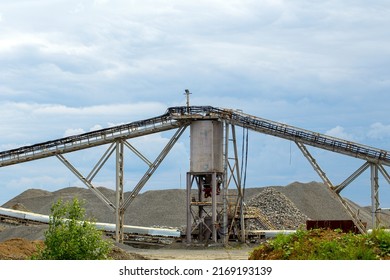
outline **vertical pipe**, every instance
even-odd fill
[[[207,235],[206,233],[208,232],[207,228],[204,223],[205,221],[203,217],[206,216],[204,212],[204,205],[200,204],[199,206],[198,204],[196,215],[197,213],[197,220],[200,222],[197,222],[198,226],[198,241],[203,242],[205,239]],[[202,191],[204,187],[203,175],[196,175],[197,191],[198,196],[198,200],[199,202],[203,202],[205,200],[203,196],[202,195]]]
[[[191,234],[192,225],[191,210],[191,175],[188,171],[187,173],[186,187],[187,203],[187,221],[186,236],[186,240],[189,245],[192,241]]]
[[[227,174],[228,164],[228,157],[229,135],[229,124],[226,122],[224,122],[225,126],[225,140],[224,161],[224,165],[223,186],[223,217],[222,232],[224,235],[224,241],[225,247],[228,243],[229,239],[229,235],[228,214],[228,181],[227,183],[228,178]]]
[[[217,242],[217,191],[216,172],[213,172],[212,175],[212,218],[212,238],[214,242]]]
[[[120,140],[116,142],[116,207],[115,211],[116,219],[116,234],[115,238],[117,242],[123,243],[123,239],[124,237],[123,233],[124,217],[124,210],[122,210],[122,206],[124,201],[123,176],[123,164],[124,166],[123,159],[123,141]]]
[[[236,171],[237,185],[238,192],[239,196],[240,212],[241,238],[241,242],[245,242],[245,234],[246,236],[245,229],[244,211],[243,206],[243,196],[241,180],[240,165],[239,167],[238,155],[236,137],[235,128],[232,124],[232,133],[235,158]]]
[[[372,228],[375,229],[379,226],[380,221],[379,220],[379,214],[378,209],[379,211],[379,194],[378,173],[378,168],[376,164],[372,163],[370,164],[371,172],[371,202],[372,222]]]

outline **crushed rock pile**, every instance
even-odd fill
[[[324,184],[316,182],[303,183],[295,182],[286,186],[280,186],[249,188],[245,190],[245,201],[247,205],[252,206],[250,202],[254,203],[259,200],[259,211],[265,211],[263,215],[270,219],[278,213],[280,220],[284,211],[294,213],[292,209],[297,209],[310,220],[346,220],[350,218],[341,203],[335,198]],[[166,189],[164,190],[150,190],[139,194],[129,206],[125,213],[125,224],[137,226],[158,227],[177,227],[181,228],[186,225],[186,191],[182,189]],[[70,187],[51,192],[45,190],[29,189],[5,203],[2,207],[18,209],[46,215],[50,214],[51,205],[59,199],[68,200],[76,197],[86,202],[85,207],[87,216],[98,222],[109,223],[115,223],[115,214],[87,188]],[[278,210],[262,210],[263,205],[267,205],[268,209],[272,209],[270,205],[271,201],[260,203],[266,196],[262,192],[267,189],[270,193],[269,187],[275,190],[274,195],[280,198]],[[369,209],[355,205],[354,210],[360,213],[362,220],[370,225],[371,214]],[[110,201],[115,202],[115,191],[104,187],[98,187],[99,191],[103,193]],[[291,222],[286,218],[286,225],[282,226],[275,222],[275,226],[286,229],[292,227]],[[131,192],[125,192],[125,199],[129,196]],[[301,220],[299,220],[293,225],[299,224]],[[235,189],[231,189],[230,191],[234,194]],[[386,224],[390,224],[390,219],[388,219]],[[264,195],[262,199],[259,194]],[[291,206],[291,202],[295,207]]]
[[[43,241],[32,241],[20,238],[14,238],[0,243],[0,260],[25,260],[30,258],[36,252],[38,247],[43,247]]]
[[[186,195],[184,190],[156,190],[152,191],[147,191],[138,195],[134,200],[125,213],[125,223],[137,226],[179,227],[185,225],[186,221],[185,211],[186,207]],[[66,201],[76,197],[85,202],[86,213],[88,217],[98,222],[109,223],[115,223],[115,214],[87,188],[70,187],[51,192],[34,189],[29,189],[7,202],[1,207],[10,208],[27,209],[27,211],[45,215],[49,215],[52,204],[59,199]],[[115,191],[104,187],[98,187],[98,190],[104,194],[111,202],[115,202]],[[124,194],[126,198],[131,194],[128,192]]]
[[[41,240],[30,240],[22,238],[12,238],[0,243],[0,260],[28,260],[37,252],[38,248],[43,248],[45,243]],[[117,246],[114,246],[109,254],[109,258],[115,260],[146,260],[147,258],[135,253],[130,253]],[[124,246],[119,244],[117,245]]]
[[[247,202],[247,206],[258,209],[260,217],[256,219],[252,219],[248,228],[252,230],[271,229],[296,229],[302,226],[304,226],[308,217],[299,210],[290,199],[280,192],[271,187],[268,187],[263,189],[260,193],[254,196]]]

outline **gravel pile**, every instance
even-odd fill
[[[246,204],[259,209],[278,228],[295,228],[309,219],[316,220],[333,220],[350,219],[349,215],[324,184],[315,182],[301,183],[296,182],[284,187],[280,186],[261,188],[249,188],[245,189]],[[125,214],[125,224],[139,226],[185,227],[186,223],[186,192],[182,189],[171,189],[167,190],[159,190],[147,191],[138,195],[128,208]],[[70,187],[52,192],[34,189],[27,190],[6,203],[1,207],[22,209],[42,214],[49,215],[51,206],[57,199],[69,200],[76,197],[86,202],[85,206],[87,215],[98,222],[115,223],[114,213],[87,188]],[[115,202],[115,191],[99,186],[100,191],[113,202]],[[368,213],[367,209],[355,205],[355,209],[361,213]],[[362,219],[371,219],[369,214]],[[130,194],[125,193],[125,199]],[[234,189],[229,191],[234,194]]]
[[[260,193],[251,198],[246,204],[250,207],[254,207],[260,210],[261,216],[266,217],[274,229],[296,229],[300,227],[300,226],[304,226],[308,217],[304,214],[295,206],[293,202],[282,193],[271,187],[263,189]],[[253,219],[249,229],[254,229],[258,230],[265,229],[273,229],[268,226],[260,219]]]
[[[286,196],[304,213],[312,220],[349,220],[350,218],[341,203],[337,200],[332,192],[322,183],[314,182],[304,183],[295,182],[284,187],[275,187],[275,189],[281,192]]]
[[[130,205],[125,213],[125,224],[139,226],[183,227],[186,223],[186,195],[184,190],[157,190],[155,191],[149,191],[139,194]],[[98,222],[109,223],[115,223],[115,216],[113,211],[109,208],[88,189],[76,187],[69,187],[57,191],[51,192],[33,189],[27,190],[9,201],[2,206],[6,208],[22,207],[32,212],[46,215],[50,215],[50,209],[53,203],[60,199],[67,201],[76,197],[80,200],[85,201],[86,216]],[[115,191],[102,187],[98,187],[99,191],[105,195],[111,202],[115,202]],[[129,197],[129,193],[125,193],[125,198]]]

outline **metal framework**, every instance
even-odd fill
[[[230,236],[235,235],[241,242],[245,242],[246,235],[244,219],[243,202],[244,197],[242,189],[242,183],[237,146],[235,126],[225,122],[224,125],[224,147],[223,152],[224,168],[224,172],[187,172],[187,222],[186,237],[187,243],[192,243],[193,235],[199,242],[207,242],[210,238],[214,242],[220,241],[227,245]],[[206,199],[203,193],[206,184],[211,186],[210,198]],[[192,188],[194,184],[196,184],[195,193]]]
[[[236,144],[233,144],[233,160],[229,159],[228,153],[230,140],[229,136],[231,131],[233,142],[235,141],[235,126],[243,127],[253,131],[289,140],[294,141],[324,182],[342,202],[346,205],[339,194],[343,189],[370,167],[371,175],[371,187],[373,226],[379,225],[378,214],[380,210],[379,197],[379,184],[378,177],[379,171],[390,184],[390,177],[384,166],[390,166],[390,152],[372,147],[314,132],[246,114],[240,111],[204,106],[190,106],[185,106],[168,108],[165,114],[153,118],[73,136],[67,137],[10,150],[0,152],[0,167],[6,166],[53,156],[57,157],[78,178],[101,199],[116,216],[116,237],[118,241],[123,240],[123,216],[125,211],[156,170],[187,127],[192,122],[205,119],[217,119],[224,122],[225,132],[225,169],[224,174],[211,174],[213,178],[220,176],[223,181],[223,227],[229,223],[226,216],[228,205],[228,186],[232,180],[236,184],[238,192],[237,210],[242,203],[243,194],[241,188],[241,183]],[[340,185],[333,185],[304,145],[310,146],[361,159],[366,162]],[[164,131],[177,129],[175,134],[154,161],[150,161],[131,145],[127,140],[133,138]],[[123,153],[126,147],[143,160],[150,167],[135,186],[128,198],[123,197],[124,158]],[[65,158],[64,154],[106,144],[110,144],[108,148],[88,175],[84,176]],[[91,182],[114,152],[116,157],[116,199],[114,203],[108,200]],[[191,184],[196,181],[199,185],[199,180],[194,173],[192,178],[188,176],[187,181]],[[241,228],[243,241],[245,237],[243,223]],[[359,225],[358,218],[354,217],[355,222]],[[360,231],[365,230],[358,225]]]
[[[89,188],[109,209],[115,213],[116,225],[116,234],[115,236],[117,241],[123,241],[124,214],[131,202],[138,194],[141,189],[147,182],[182,134],[187,126],[184,126],[179,128],[155,160],[154,162],[150,162],[145,156],[125,140],[120,139],[110,145],[109,147],[91,171],[88,176],[84,176],[61,154],[55,156],[71,171],[75,174],[77,178]],[[131,151],[145,162],[150,167],[134,188],[129,196],[125,201],[124,194],[124,147],[128,147]],[[93,179],[114,152],[115,152],[116,166],[116,196],[115,203],[112,202],[93,185],[92,181]]]

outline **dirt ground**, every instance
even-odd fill
[[[136,245],[129,246],[124,244],[114,243],[114,248],[110,256],[114,260],[142,260],[146,259],[155,260],[242,260],[247,260],[250,252],[254,249],[255,244],[238,244],[232,243],[225,247],[221,244],[199,245],[188,246],[182,242],[174,242],[164,246],[153,245],[148,247],[140,247]],[[47,225],[32,225],[22,226],[5,224],[0,223],[0,260],[13,259],[29,259],[36,250],[37,245],[42,245],[44,238],[44,232],[47,228]]]
[[[239,247],[224,247],[220,246],[216,247],[200,248],[172,248],[168,247],[159,249],[142,249],[130,247],[126,252],[134,253],[142,256],[148,259],[155,260],[248,260],[249,255],[253,248],[249,246],[244,245]]]
[[[146,249],[136,248],[121,244],[117,244],[115,245],[109,257],[115,260],[248,260],[249,253],[254,249],[244,245],[236,248],[230,247],[215,247],[187,248],[182,246],[174,248],[170,247]],[[43,241],[41,240],[32,241],[21,238],[13,238],[0,243],[0,260],[23,260],[30,259],[32,255],[36,252],[38,246],[43,246]]]
[[[25,239],[19,238],[13,238],[15,239],[10,239],[1,243],[0,244],[0,259],[5,260],[24,260],[29,258],[36,252],[37,248],[37,246],[41,246],[43,245],[43,241],[30,241]]]

